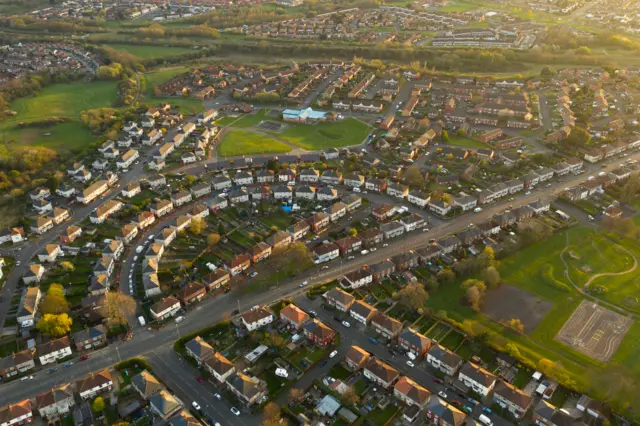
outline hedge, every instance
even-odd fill
[[[123,370],[123,369],[135,367],[136,365],[145,369],[150,372],[152,372],[152,368],[147,361],[141,358],[133,358],[126,360],[119,363],[115,364],[114,368],[119,371]]]
[[[186,335],[177,340],[174,344],[174,348],[177,352],[181,352],[183,350],[186,343],[191,340],[198,336],[203,337],[212,334],[216,331],[229,327],[230,323],[229,321],[223,321],[212,326],[207,327]]]

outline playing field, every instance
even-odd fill
[[[287,145],[270,137],[244,130],[233,129],[225,131],[221,141],[218,146],[218,154],[225,157],[233,156],[257,154],[278,153],[285,153],[291,151],[291,148]]]
[[[614,354],[630,327],[632,321],[628,318],[598,305],[590,301],[584,300],[573,313],[556,336],[557,340],[591,357],[606,363]]]
[[[480,149],[484,149],[488,148],[488,145],[472,139],[466,137],[456,136],[450,136],[449,139],[448,145],[452,145],[459,146],[467,148]]]
[[[117,44],[108,44],[104,46],[123,52],[128,53],[142,59],[149,59],[166,58],[181,55],[187,53],[192,53],[194,49],[179,47],[170,47],[151,45],[139,45]]]
[[[365,141],[371,129],[369,125],[353,118],[348,118],[344,120],[336,122],[323,122],[315,124],[298,124],[290,125],[283,131],[278,134],[279,137],[299,147],[310,150],[323,150],[331,148],[336,148],[361,144]]]

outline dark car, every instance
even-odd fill
[[[435,383],[444,384],[444,381],[441,379],[436,377],[436,378],[433,379],[433,380]]]
[[[239,314],[239,310],[237,309],[236,309],[232,311],[231,314],[231,315],[235,315]]]
[[[87,360],[89,359],[89,355],[83,355],[79,358],[80,360],[81,361]]]
[[[319,364],[321,366],[319,367],[324,367],[328,362],[328,360],[326,359],[324,360]]]
[[[333,318],[335,321],[342,322],[341,318],[337,317],[338,316],[333,316]]]

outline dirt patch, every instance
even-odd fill
[[[624,316],[600,306],[590,301],[584,300],[576,309],[555,337],[555,340],[559,341],[588,356],[607,363],[615,352],[631,325],[632,320]]]
[[[484,314],[497,321],[507,321],[514,318],[520,319],[523,325],[526,334],[531,333],[537,326],[551,308],[552,304],[520,288],[508,285],[503,285],[496,289],[488,291],[482,310]]]

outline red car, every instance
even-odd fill
[[[87,355],[83,355],[79,358],[81,362],[82,361],[90,359],[89,358],[89,356]]]
[[[444,381],[441,379],[436,377],[436,378],[433,379],[433,380],[435,383],[444,384]]]
[[[197,377],[196,379],[200,384],[204,384],[204,380],[200,377]]]
[[[450,402],[454,405],[461,406],[461,405],[460,401],[456,400],[452,400],[454,401]]]

